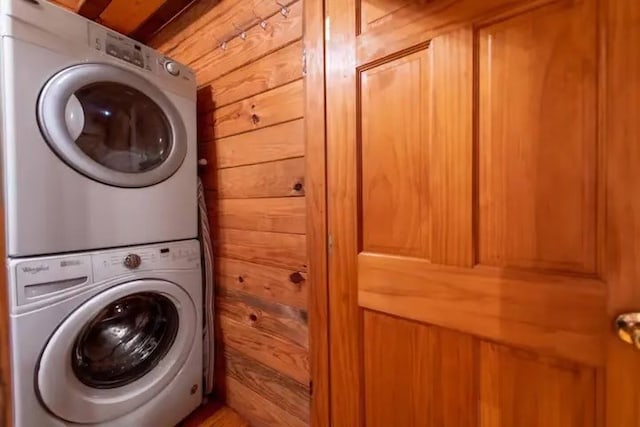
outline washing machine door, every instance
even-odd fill
[[[99,423],[116,419],[143,405],[166,387],[182,368],[193,346],[197,328],[196,307],[187,293],[179,286],[171,282],[156,280],[138,280],[113,287],[91,298],[67,317],[50,338],[41,356],[36,377],[38,390],[42,403],[57,417],[72,423]]]
[[[143,77],[129,70],[103,63],[87,63],[64,69],[49,80],[42,90],[39,98],[37,111],[39,124],[43,135],[49,145],[61,159],[78,172],[101,183],[121,187],[145,187],[164,181],[177,171],[184,160],[187,151],[186,130],[179,112],[162,91]]]

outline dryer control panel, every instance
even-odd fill
[[[94,49],[110,57],[118,59],[147,72],[150,72],[168,81],[174,81],[195,83],[195,75],[191,69],[134,40],[94,23],[89,23],[89,45]]]

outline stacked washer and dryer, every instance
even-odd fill
[[[193,71],[134,41],[41,0],[2,0],[0,7],[0,35],[3,187],[10,309],[10,327],[14,426],[35,427],[82,425],[153,427],[174,425],[200,404],[202,375],[202,282],[200,248],[197,236],[196,93]]]

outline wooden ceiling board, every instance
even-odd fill
[[[106,8],[99,16],[99,22],[123,34],[129,34],[137,28],[155,12],[161,7],[165,0],[112,0]]]
[[[75,2],[80,4],[79,5],[76,10],[81,15],[89,19],[96,20],[100,15],[107,7],[111,2],[111,0],[82,0],[79,2]]]
[[[202,6],[206,10],[210,9],[221,0],[79,0],[49,0],[58,5],[64,7],[114,30],[142,42],[147,42],[169,23],[189,10],[198,3],[198,12],[202,12]]]

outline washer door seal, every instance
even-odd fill
[[[53,151],[68,165],[85,176],[108,185],[133,188],[150,186],[162,182],[174,174],[183,163],[187,151],[186,130],[178,110],[161,90],[143,77],[131,71],[113,65],[101,63],[87,63],[66,68],[51,78],[41,91],[37,108],[38,121],[42,134]]]
[[[197,328],[196,307],[186,291],[174,283],[158,280],[138,280],[114,286],[86,301],[66,318],[51,336],[42,353],[36,372],[36,383],[41,401],[54,415],[68,422],[86,424],[100,423],[116,419],[143,405],[157,395],[171,382],[182,368],[192,349]],[[73,364],[78,343],[86,329],[110,307],[118,310],[117,302],[137,295],[158,295],[157,300],[169,302],[177,314],[179,325],[171,344],[162,357],[154,361],[152,368],[136,379],[117,387],[101,388],[89,386],[78,378],[77,369]],[[158,325],[148,325],[147,332]],[[112,338],[120,332],[111,330]],[[114,322],[113,327],[120,328]]]

